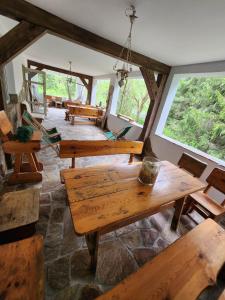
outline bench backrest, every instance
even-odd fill
[[[69,114],[77,116],[83,116],[98,117],[103,115],[103,111],[100,109],[89,107],[73,106],[68,105],[69,113]]]
[[[195,177],[199,178],[200,177],[207,166],[207,164],[186,153],[183,153],[179,161],[178,162],[178,166],[183,169],[184,169],[190,173]]]
[[[119,141],[97,140],[85,141],[69,140],[65,140],[60,142],[60,149],[59,154],[60,158],[71,158],[91,156],[101,156],[105,155],[124,154],[130,154],[130,162],[132,162],[134,154],[142,154],[143,142],[135,141]],[[72,164],[73,168],[75,166]]]
[[[12,133],[13,129],[12,125],[6,114],[4,110],[0,111],[0,136],[2,136],[4,140],[4,136],[7,139],[6,137],[10,134]]]
[[[220,191],[220,192],[225,194],[225,170],[223,170],[219,168],[214,168],[213,170],[207,178],[206,180],[208,184],[208,185],[205,191],[207,191],[210,187],[214,187],[216,189]]]

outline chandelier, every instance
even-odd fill
[[[69,61],[69,72],[70,76],[67,76],[67,82],[68,84],[72,84],[73,83],[72,68],[72,61]]]
[[[113,69],[116,73],[118,79],[118,83],[120,87],[122,87],[127,79],[128,76],[131,71],[132,73],[131,56],[132,35],[132,33],[133,25],[136,18],[138,18],[136,15],[136,10],[135,8],[132,4],[130,7],[125,10],[125,14],[129,19],[130,23],[130,27],[128,36],[126,40],[120,53],[119,58],[115,63],[113,67]],[[121,63],[121,60],[124,60],[124,55],[125,57],[125,61]],[[123,54],[126,53],[126,55]]]

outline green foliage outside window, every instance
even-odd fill
[[[193,147],[220,159],[225,160],[225,78],[217,77],[195,77],[193,78],[187,78],[180,81],[163,133],[167,136],[182,143]]]
[[[100,106],[104,108],[106,108],[108,94],[110,82],[110,80],[98,80],[97,82],[96,99],[96,105]]]
[[[126,116],[132,119],[139,124],[143,125],[144,123],[150,102],[150,101],[144,80],[142,79],[128,79],[126,88],[124,93],[124,86],[121,88],[118,101],[117,108],[117,114],[125,115]]]
[[[74,76],[72,83],[68,85],[67,80],[67,76],[56,73],[46,73],[46,93],[47,95],[56,96],[67,98],[75,99],[76,91],[76,81],[75,83],[76,78]]]

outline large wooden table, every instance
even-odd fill
[[[225,261],[225,230],[212,220],[208,219],[171,245],[152,260],[146,264],[136,272],[132,274],[110,291],[98,298],[100,300],[111,300],[115,299],[120,300],[162,300],[166,299],[181,300],[193,300],[198,299],[198,297],[204,289],[211,285],[212,286],[216,284],[218,274]],[[222,295],[219,299],[224,299]],[[217,297],[211,299],[218,299]]]
[[[75,232],[80,235],[85,235],[87,243],[92,260],[92,268],[95,269],[97,261],[98,240],[100,235],[149,216],[175,204],[175,212],[172,223],[172,228],[176,229],[178,224],[184,202],[184,197],[189,194],[205,188],[204,184],[181,169],[166,161],[163,161],[157,180],[153,187],[142,185],[137,179],[141,165],[141,163],[130,164],[110,165],[88,168],[64,170],[63,175],[68,196],[68,200],[73,221]]]

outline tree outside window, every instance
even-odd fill
[[[121,88],[118,101],[117,108],[117,114],[119,114],[127,117],[132,120],[141,125],[143,125],[145,120],[148,109],[150,102],[149,96],[146,87],[145,83],[143,79],[128,79],[127,84],[125,89],[124,90],[125,85]]]
[[[221,159],[225,161],[225,78],[219,77],[192,77],[180,80],[178,87],[163,133],[167,136],[184,144],[191,146],[217,158]]]
[[[110,80],[98,80],[97,82],[96,99],[96,105],[101,107],[106,108],[107,101],[109,88],[110,84]]]

